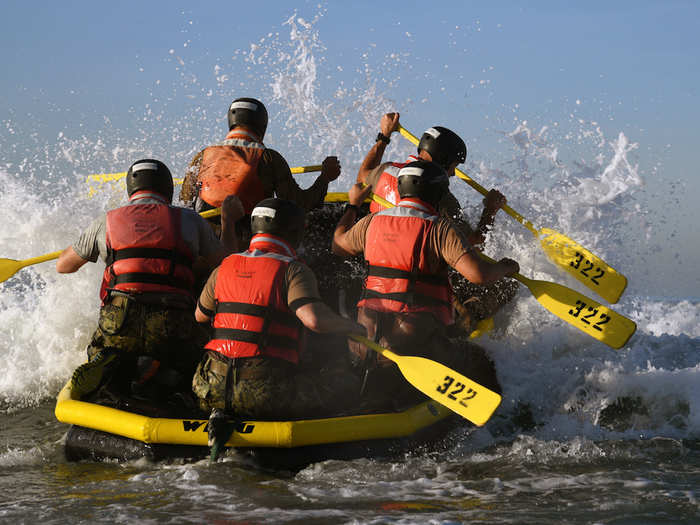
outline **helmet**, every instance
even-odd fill
[[[448,191],[449,185],[449,180],[446,172],[441,166],[434,162],[424,160],[420,160],[409,163],[398,171],[398,191],[401,198],[412,197],[418,198],[436,207],[443,196]]]
[[[251,213],[251,228],[252,234],[267,233],[281,237],[287,241],[295,248],[300,244],[303,238],[305,226],[305,211],[292,201],[276,198],[268,198],[259,202],[255,207]]]
[[[465,162],[467,154],[467,149],[463,140],[454,132],[446,128],[439,126],[435,126],[426,130],[422,136],[418,146],[418,152],[425,151],[431,155],[433,161],[437,163],[446,169],[455,161],[460,164]]]
[[[264,136],[268,122],[268,113],[263,103],[253,98],[238,98],[231,103],[228,112],[228,118],[229,130],[239,125],[249,127],[259,135],[261,140]]]
[[[145,190],[150,190],[158,193],[166,197],[171,203],[173,195],[173,181],[171,173],[165,164],[160,161],[153,159],[142,159],[133,163],[128,170],[126,177],[126,184],[128,196],[131,197],[135,192]]]

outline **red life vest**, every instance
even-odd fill
[[[372,219],[367,230],[364,253],[370,268],[362,298],[358,305],[385,312],[431,312],[446,325],[453,323],[452,294],[448,279],[446,265],[437,274],[429,273],[426,267],[425,248],[429,233],[435,225],[438,218],[436,210],[428,204],[417,199],[408,198],[400,201],[397,206],[377,213]]]
[[[191,296],[194,279],[192,271],[193,254],[183,240],[181,230],[181,209],[169,205],[161,195],[140,190],[130,197],[130,203],[143,199],[155,199],[162,202],[127,205],[108,212],[106,216],[106,238],[107,256],[100,296],[103,301],[107,298],[109,289],[132,293],[154,292],[184,294]]]
[[[257,234],[252,238],[248,251],[228,256],[221,264],[215,286],[216,307],[213,323],[214,335],[205,348],[218,352],[230,358],[265,356],[280,358],[296,364],[299,360],[302,323],[288,307],[284,282],[287,266],[297,258],[294,250],[281,238],[267,234]]]
[[[380,176],[372,192],[395,205],[400,201],[398,190],[398,171],[407,164],[421,159],[411,154],[406,162],[402,163],[391,163]],[[385,207],[373,200],[370,204],[370,212],[377,212],[386,209]]]
[[[229,132],[224,141],[204,149],[197,182],[200,186],[199,195],[202,200],[214,207],[219,207],[225,198],[233,193],[239,197],[244,207],[246,214],[250,214],[255,205],[266,197],[263,184],[258,175],[258,165],[265,149],[264,145],[252,133],[239,129],[234,129]]]

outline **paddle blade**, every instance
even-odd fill
[[[617,302],[627,286],[627,278],[618,272],[603,260],[563,234],[547,228],[541,228],[540,233],[540,240],[542,248],[550,260],[562,269],[577,279],[608,302],[613,304]]]
[[[501,396],[461,374],[437,362],[428,359],[415,356],[396,356],[395,361],[403,375],[412,385],[425,394],[480,427],[487,422],[501,402]]]
[[[383,347],[364,337],[352,335],[350,337],[360,342],[396,363],[406,380],[423,393],[478,426],[485,424],[501,402],[501,396],[461,374],[437,362],[423,357],[399,355]]]
[[[4,282],[13,276],[17,271],[23,267],[20,261],[4,258],[0,258],[0,282]]]
[[[540,303],[553,314],[594,338],[614,348],[618,349],[625,345],[636,330],[636,324],[631,320],[576,291],[556,283],[528,279],[516,273],[515,278],[525,284]]]
[[[3,282],[12,277],[20,269],[31,265],[40,263],[58,258],[62,252],[60,250],[51,253],[24,260],[5,259],[5,258],[0,259],[0,282]]]

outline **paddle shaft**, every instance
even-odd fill
[[[110,182],[122,179],[126,176],[126,172],[118,172],[120,173],[95,174],[87,175],[86,182],[94,181],[99,182]],[[292,167],[290,170],[292,174],[299,174],[313,172],[318,172],[322,170],[322,165],[310,165],[308,166]],[[184,179],[173,179],[177,184],[181,184]]]
[[[43,255],[21,261],[23,266],[27,266],[55,259],[59,257],[63,250],[58,251]]]

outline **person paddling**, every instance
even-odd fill
[[[246,246],[250,238],[249,217],[254,206],[263,199],[275,196],[292,201],[307,211],[322,205],[329,183],[337,179],[340,174],[340,164],[336,156],[326,157],[322,164],[322,172],[308,189],[301,189],[293,177],[286,161],[278,152],[265,146],[263,140],[268,124],[268,113],[263,103],[253,98],[238,98],[232,102],[228,110],[228,121],[229,131],[224,140],[201,151],[193,158],[187,170],[180,196],[182,201],[199,212],[218,207],[227,195],[236,194],[243,204],[246,216],[238,225],[240,239]]]
[[[61,253],[55,266],[59,273],[77,272],[84,264],[102,259],[106,265],[100,290],[101,306],[98,325],[87,348],[88,362],[77,369],[73,377],[73,390],[83,396],[92,392],[109,378],[119,392],[128,395],[152,394],[163,400],[176,391],[187,392],[190,379],[201,354],[201,346],[206,335],[194,320],[193,265],[198,259],[210,269],[217,265],[226,255],[237,248],[235,237],[230,234],[234,223],[242,213],[242,207],[235,197],[228,198],[222,209],[223,239],[227,242],[226,246],[217,238],[208,223],[192,210],[170,206],[173,195],[173,180],[168,167],[159,160],[143,159],[132,164],[125,177],[129,203],[96,219],[73,244]]]
[[[399,170],[408,163],[421,159],[435,162],[444,169],[449,177],[454,176],[456,167],[466,161],[467,147],[462,138],[449,129],[442,126],[436,126],[426,129],[419,142],[416,155],[410,155],[405,162],[381,162],[386,147],[390,142],[391,134],[400,128],[399,112],[385,113],[380,120],[380,131],[373,146],[367,154],[358,172],[357,182],[367,184],[373,187],[373,192],[396,206],[398,202],[397,175]],[[475,287],[461,279],[455,273],[451,277],[456,293],[455,307],[461,316],[455,326],[455,332],[470,333],[476,326],[478,321],[491,317],[505,304],[514,298],[517,292],[517,285],[511,281],[501,281],[487,287]],[[474,229],[464,216],[460,203],[450,191],[445,192],[438,205],[439,214],[449,217],[477,250],[481,250],[485,242],[486,235],[493,226],[496,214],[507,202],[505,196],[496,189],[491,189],[483,200],[483,208],[478,225]],[[383,209],[383,205],[373,202],[370,205],[370,211],[375,212]]]
[[[304,351],[304,328],[318,333],[355,334],[366,335],[366,329],[356,322],[337,315],[320,299],[316,279],[309,267],[299,260],[296,251],[304,236],[305,212],[292,201],[275,198],[261,200],[251,212],[252,239],[246,252],[229,255],[212,273],[198,301],[195,318],[202,323],[212,322],[213,336],[206,346],[206,352],[193,378],[192,387],[203,410],[212,410],[213,421],[224,414],[242,418],[283,420],[332,414],[342,408],[352,406],[359,392],[359,385],[348,369],[325,370],[323,375],[315,364],[306,369],[299,365]],[[339,363],[348,355],[328,344],[325,353],[338,352]]]
[[[380,121],[380,129],[374,145],[367,154],[358,172],[357,182],[373,186],[375,194],[395,205],[398,203],[397,176],[399,170],[408,163],[422,159],[435,162],[443,168],[450,177],[454,176],[456,167],[466,161],[467,153],[466,144],[456,133],[442,126],[435,126],[427,129],[423,134],[418,145],[417,155],[410,155],[405,162],[382,162],[383,155],[392,133],[399,129],[399,112],[384,114]],[[481,247],[498,211],[508,202],[505,196],[497,190],[491,189],[483,201],[484,208],[476,229],[471,227],[464,217],[461,206],[455,196],[448,190],[442,198],[439,204],[440,213],[453,219],[474,246]],[[383,210],[383,205],[373,202],[369,205],[371,212]]]
[[[435,360],[463,372],[493,391],[501,391],[492,364],[479,347],[471,346],[466,350],[456,349],[447,337],[447,327],[453,323],[452,294],[447,272],[450,266],[471,282],[477,284],[488,284],[519,271],[519,263],[505,258],[494,264],[483,261],[450,220],[439,216],[438,207],[448,190],[448,176],[444,169],[434,162],[419,160],[407,164],[398,171],[397,184],[399,199],[397,206],[365,216],[355,224],[358,208],[373,188],[357,183],[349,190],[349,204],[334,233],[333,250],[337,255],[347,257],[363,254],[369,265],[369,271],[358,307],[358,322],[367,328],[370,339],[401,354],[415,355]],[[353,340],[349,345],[356,357],[356,364],[363,373],[365,399],[373,405],[404,406],[415,399],[416,392],[408,386],[394,364],[375,355]]]

